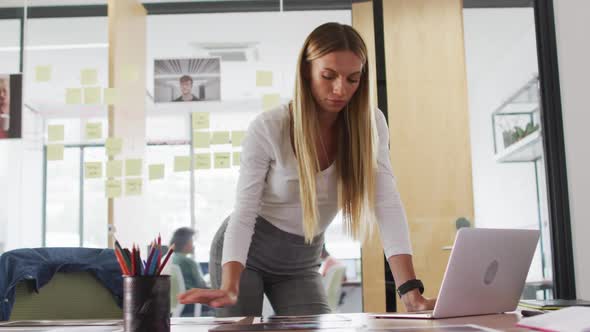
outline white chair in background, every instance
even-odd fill
[[[345,265],[335,265],[330,267],[323,278],[323,283],[327,296],[328,304],[333,312],[338,312],[338,306],[340,299],[342,291],[342,284],[346,269]]]
[[[180,267],[174,264],[171,263],[167,264],[162,272],[162,274],[170,275],[171,286],[170,293],[170,297],[171,313],[172,317],[180,317],[182,312],[184,309],[184,304],[179,303],[177,299],[178,294],[185,291],[184,281]]]
[[[270,302],[267,297],[266,294],[263,294],[263,302],[262,313],[262,317],[269,317],[274,315],[275,313]]]
[[[162,274],[166,274],[170,275],[171,285],[170,297],[171,309],[171,313],[172,317],[181,317],[185,305],[178,302],[177,297],[179,294],[185,292],[186,288],[180,267],[177,265],[172,263],[168,263],[162,272]],[[195,308],[194,317],[202,316],[201,315],[202,304],[194,304]]]

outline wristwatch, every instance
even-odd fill
[[[400,285],[397,289],[397,293],[399,294],[400,298],[405,294],[410,291],[414,289],[419,289],[421,295],[422,294],[424,293],[424,288],[423,284],[420,280],[416,279],[412,279],[407,281],[404,284]]]

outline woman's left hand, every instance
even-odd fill
[[[408,312],[422,311],[433,310],[436,302],[436,298],[432,299],[426,298],[421,295],[418,290],[414,290],[407,293],[402,296],[402,300]]]

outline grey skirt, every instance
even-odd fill
[[[304,237],[280,230],[262,217],[257,217],[254,232],[248,253],[246,266],[241,276],[238,302],[235,306],[218,309],[217,315],[225,317],[234,316],[261,316],[262,309],[263,293],[267,296],[274,310],[277,315],[300,315],[330,313],[321,276],[318,272],[321,261],[320,255],[324,241],[323,233],[315,237],[310,244],[306,244]],[[218,229],[211,246],[209,268],[213,288],[219,288],[221,284],[221,263],[223,250],[225,230],[229,221],[229,216]]]

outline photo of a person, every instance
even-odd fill
[[[21,96],[22,76],[19,74],[9,75],[11,74],[0,74],[0,139],[17,138],[21,138]]]
[[[193,80],[190,76],[186,75],[182,75],[179,81],[180,83],[180,88],[182,95],[172,101],[178,102],[189,101],[198,101],[199,99],[193,93],[192,95],[193,84]]]
[[[185,59],[160,59],[154,60],[154,103],[216,101],[221,100],[220,91],[220,58],[187,58]]]
[[[8,132],[10,128],[10,79],[8,75],[1,75],[0,78],[0,138],[8,138]]]

